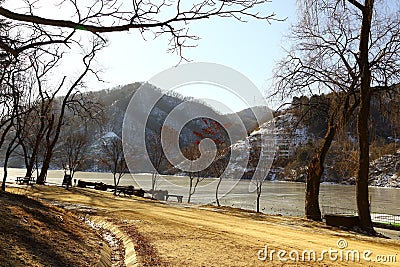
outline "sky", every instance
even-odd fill
[[[277,18],[286,20],[281,22],[277,21],[268,22],[250,19],[245,24],[230,18],[201,20],[190,24],[190,32],[202,38],[195,42],[196,47],[183,49],[183,55],[192,62],[210,62],[225,65],[238,71],[246,76],[262,91],[268,93],[271,89],[271,79],[274,63],[283,57],[283,46],[288,47],[284,40],[284,36],[287,32],[290,24],[295,22],[296,16],[296,0],[273,0],[263,6],[267,9],[261,11],[265,14],[275,13]],[[109,41],[108,46],[102,50],[97,59],[98,66],[102,69],[101,77],[106,83],[99,83],[92,79],[87,85],[89,90],[98,90],[136,82],[146,81],[163,70],[176,66],[180,61],[180,57],[175,54],[167,53],[168,43],[167,36],[155,39],[144,40],[137,30],[128,32],[106,34]],[[199,98],[206,96],[215,95],[215,87],[204,88],[203,90],[181,90],[181,93]],[[41,1],[41,15],[56,16],[58,12],[45,3],[54,1]],[[228,96],[224,96],[225,100],[236,110],[244,108]],[[73,70],[75,63],[72,61],[66,64],[65,69]],[[6,2],[6,6],[16,3],[12,0]]]
[[[191,33],[198,35],[201,39],[196,42],[197,48],[186,48],[183,52],[184,56],[193,61],[211,62],[226,65],[240,71],[251,79],[258,86],[265,86],[266,80],[271,74],[274,61],[280,59],[283,51],[282,46],[283,36],[287,31],[290,24],[294,19],[296,12],[295,0],[284,1],[280,0],[275,0],[265,6],[269,8],[266,13],[276,13],[278,18],[288,18],[285,22],[274,22],[270,24],[264,21],[249,20],[246,24],[230,19],[214,19],[199,21],[190,25]],[[108,34],[110,44],[102,53],[99,60],[106,69],[105,77],[111,85],[115,85],[137,81],[147,80],[160,71],[176,65],[180,60],[179,56],[166,52],[168,44],[166,38],[144,41],[136,32],[130,33],[116,33]]]
[[[249,20],[245,24],[232,19],[214,19],[199,21],[190,25],[191,32],[202,38],[194,44],[198,47],[186,48],[182,53],[193,62],[210,62],[225,65],[238,71],[247,76],[262,92],[271,90],[271,82],[272,70],[276,61],[283,57],[284,36],[288,31],[290,24],[296,21],[296,0],[275,0],[265,5],[266,9],[265,14],[275,13],[278,18],[287,20],[281,22],[272,20],[271,24],[265,21]],[[166,53],[168,42],[165,38],[145,41],[135,32],[129,34],[123,33],[109,34],[110,45],[101,53],[99,60],[104,70],[104,79],[109,83],[99,86],[108,87],[140,81],[146,81],[159,72],[174,66],[179,63],[180,59],[176,54]],[[215,87],[203,87],[203,91],[183,89],[178,92],[197,98],[220,96],[215,91]],[[224,95],[228,106],[237,111],[246,107],[228,96]]]

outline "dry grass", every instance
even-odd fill
[[[101,239],[92,229],[83,224],[72,214],[61,209],[47,205],[42,202],[24,196],[1,192],[0,197],[0,257],[1,261],[0,265],[4,267],[33,266],[93,266],[99,261],[100,245]]]
[[[35,186],[26,192],[39,198],[94,207],[100,211],[95,216],[100,216],[105,220],[110,220],[122,230],[129,235],[135,244],[138,260],[141,265],[154,266],[285,266],[289,265],[298,266],[364,266],[367,262],[334,262],[326,258],[323,262],[281,262],[277,260],[261,262],[257,258],[257,252],[266,245],[272,250],[297,250],[312,249],[319,252],[330,248],[336,248],[338,239],[346,239],[350,249],[363,251],[367,249],[373,251],[374,255],[395,255],[400,251],[400,241],[369,237],[325,226],[323,223],[310,222],[302,218],[279,216],[271,216],[230,208],[219,208],[212,206],[201,206],[182,204],[169,205],[160,202],[133,197],[129,198],[116,197],[109,193],[101,192],[88,189],[76,189],[68,191],[60,188]],[[368,262],[367,266],[383,266],[377,262]],[[388,266],[396,266],[397,262]]]

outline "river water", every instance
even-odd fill
[[[263,191],[261,196],[260,207],[264,213],[301,216],[304,215],[305,183],[277,182],[264,181],[262,189]],[[356,210],[355,197],[355,187],[347,185],[325,184],[321,184],[320,197],[321,207],[323,213],[352,213]],[[220,203],[221,205],[253,210],[256,208],[256,194],[253,190],[255,184],[248,180],[231,180],[227,179],[222,181],[219,191]],[[370,192],[371,212],[378,213],[400,215],[400,189],[390,188],[370,187]],[[168,190],[169,194],[184,195],[183,202],[187,201],[189,186],[189,178],[184,176],[158,176],[157,183],[157,189]],[[215,203],[215,188],[219,179],[205,178],[198,186],[195,193],[192,197],[192,202],[201,204],[210,203]],[[133,185],[137,188],[140,187],[146,190],[151,189],[151,174],[126,174],[121,178],[120,185]],[[77,172],[74,178],[89,181],[103,182],[107,184],[113,184],[113,177],[111,173],[88,172]],[[61,185],[63,175],[63,171],[50,170],[48,174],[47,183],[54,185]],[[16,177],[25,175],[25,169],[9,169],[8,182],[14,182]],[[3,176],[2,169],[0,175]],[[176,201],[174,198],[170,201]]]

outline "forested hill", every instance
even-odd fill
[[[278,141],[278,149],[272,169],[267,179],[304,182],[306,174],[307,166],[325,135],[327,131],[328,119],[332,106],[329,95],[314,95],[316,96],[294,98],[289,108],[275,113],[274,121],[276,129],[276,137]],[[397,114],[400,106],[398,101],[373,98],[371,107],[370,130],[370,156],[371,164],[369,185],[400,187],[400,164],[399,160],[400,142],[400,118]],[[325,163],[325,172],[323,178],[323,182],[354,184],[357,167],[357,129],[354,113],[348,123],[342,126],[333,142]],[[259,151],[259,133],[263,131],[266,126],[262,125],[259,129],[250,134],[248,138],[253,147],[251,151]],[[257,161],[253,160],[247,167],[244,178],[251,178],[255,169]],[[241,150],[245,149],[240,142],[234,145],[234,149]],[[258,157],[252,153],[251,157]]]
[[[80,98],[90,100],[86,102],[95,103],[96,107],[90,116],[85,116],[81,114],[77,114],[71,111],[67,112],[51,165],[52,168],[59,169],[65,162],[65,156],[67,153],[69,144],[76,140],[77,136],[84,141],[83,148],[85,156],[82,158],[79,170],[106,170],[100,163],[99,155],[101,154],[102,144],[105,140],[112,138],[121,138],[122,134],[122,129],[125,113],[133,95],[143,85],[146,93],[140,104],[144,107],[147,105],[153,105],[145,125],[146,131],[146,138],[152,139],[159,134],[160,129],[169,113],[184,102],[189,102],[186,108],[180,112],[188,121],[179,134],[180,147],[184,148],[196,142],[200,138],[193,133],[201,133],[209,122],[205,119],[196,115],[201,113],[205,117],[209,117],[214,118],[222,124],[225,124],[234,129],[241,126],[233,118],[237,115],[246,127],[246,131],[250,133],[259,126],[253,113],[248,110],[244,110],[236,114],[220,114],[204,103],[185,97],[175,93],[163,94],[156,104],[147,103],[146,94],[150,100],[155,94],[160,95],[160,90],[148,84],[137,83],[135,83],[108,89],[87,92]],[[24,167],[24,160],[22,156],[22,150],[17,151],[10,160],[9,167]],[[257,107],[256,111],[263,122],[269,119],[264,111],[266,107]],[[228,141],[225,134],[221,139]],[[240,137],[232,136],[234,141]],[[35,129],[33,126],[30,131],[33,133]],[[143,155],[138,155],[139,159]],[[145,169],[139,171],[149,171]],[[155,142],[147,142],[151,144]],[[1,155],[5,154],[1,151]],[[162,167],[166,167],[164,163]]]
[[[162,95],[162,97],[152,108],[145,126],[147,149],[151,155],[158,155],[161,149],[156,139],[167,116],[183,102],[189,101],[189,108],[181,112],[188,121],[179,133],[179,146],[182,151],[192,146],[202,138],[209,137],[227,144],[229,149],[221,149],[226,154],[219,155],[220,168],[226,167],[232,150],[244,155],[247,148],[243,145],[245,140],[235,136],[228,137],[225,131],[216,131],[211,134],[205,131],[214,121],[194,116],[200,114],[215,118],[224,125],[234,130],[242,122],[245,126],[248,134],[247,138],[252,147],[250,159],[246,168],[241,170],[227,170],[233,173],[244,173],[243,177],[233,178],[250,178],[255,169],[260,134],[268,128],[271,122],[267,115],[266,107],[258,107],[241,111],[234,114],[220,114],[205,104],[176,94]],[[122,127],[126,110],[131,99],[142,83],[134,83],[114,88],[84,93],[84,97],[97,104],[96,112],[88,117],[78,115],[72,112],[67,113],[60,137],[54,152],[51,168],[58,169],[62,168],[70,144],[75,142],[77,135],[82,145],[82,156],[80,157],[78,171],[108,171],[102,163],[102,143],[122,136]],[[278,151],[268,179],[275,180],[304,181],[306,168],[318,145],[326,133],[328,117],[331,108],[330,95],[314,95],[316,96],[294,98],[290,107],[275,113],[273,121],[276,127],[276,136],[278,140]],[[400,164],[392,161],[398,158],[398,151],[400,147],[400,123],[393,116],[399,109],[398,103],[382,99],[373,99],[371,109],[370,129],[371,159],[372,164],[370,184],[382,186],[400,186],[396,179],[400,173]],[[324,182],[354,183],[357,158],[357,146],[355,116],[353,116],[335,138],[326,161]],[[17,148],[10,161],[9,167],[24,167],[24,160],[22,150]],[[176,173],[180,170],[172,168],[165,159],[158,167],[159,173]],[[144,85],[149,95],[160,93],[159,89],[149,85]],[[216,168],[210,168],[201,174],[209,177],[215,175],[211,170]],[[257,121],[253,111],[261,118],[261,126]],[[135,170],[139,172],[150,170],[144,168]],[[33,124],[29,132],[34,133],[35,128]],[[141,105],[145,106],[148,104],[144,98]],[[141,159],[142,155],[138,153],[137,160]],[[235,121],[235,117],[239,117],[241,122]],[[1,150],[0,157],[5,154]],[[38,160],[40,168],[40,154]],[[242,160],[239,156],[236,160]]]

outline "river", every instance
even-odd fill
[[[300,216],[304,215],[304,199],[305,183],[277,182],[273,182],[265,181],[262,188],[263,190],[260,201],[260,207],[263,212],[269,214],[276,214]],[[356,210],[355,199],[355,187],[347,185],[325,184],[321,184],[320,197],[321,207],[323,213],[352,213]],[[251,192],[253,183],[248,180],[233,180],[227,179],[222,181],[219,192],[220,200],[221,205],[253,210],[256,208],[256,192]],[[378,213],[400,215],[400,189],[375,187],[370,187],[371,212]],[[157,189],[168,190],[170,194],[176,194],[185,196],[183,202],[187,201],[189,180],[186,176],[159,176],[157,184]],[[210,203],[215,203],[215,190],[218,179],[206,178],[198,186],[195,193],[192,197],[192,202],[201,204]],[[151,174],[126,174],[121,178],[120,185],[132,185],[143,188],[146,190],[151,188]],[[89,181],[103,182],[107,184],[113,184],[113,179],[112,174],[108,173],[90,172],[77,172],[74,178]],[[50,170],[48,174],[47,183],[54,185],[61,185],[63,175],[63,171]],[[16,177],[25,175],[25,169],[9,169],[9,175],[8,182],[14,182]],[[1,178],[3,175],[2,168],[0,172]]]

